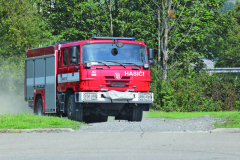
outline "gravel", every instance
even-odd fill
[[[113,116],[109,118],[108,122],[102,123],[92,123],[87,126],[82,126],[80,130],[76,131],[79,132],[208,132],[216,128],[214,125],[218,120],[219,123],[219,121],[223,122],[224,120],[223,119],[215,118],[205,115],[206,116],[201,116],[196,118],[186,119],[176,119],[154,118],[143,118],[142,122],[133,122],[114,120]]]

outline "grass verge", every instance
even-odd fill
[[[81,126],[86,124],[70,120],[57,117],[47,116],[38,116],[30,114],[3,114],[5,115],[0,115],[0,129],[30,129],[49,128],[71,128],[75,130],[80,128]]]
[[[216,123],[215,126],[219,128],[240,128],[240,112],[235,111],[231,111],[229,112],[149,112],[147,117],[151,117],[155,118],[159,117],[162,118],[175,119],[192,118],[198,117],[204,115],[208,115],[212,117],[220,118],[224,118],[228,121],[224,123]]]

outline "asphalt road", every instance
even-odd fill
[[[198,159],[240,159],[240,133],[185,133],[174,133],[152,132],[129,132],[125,133],[121,132],[114,132],[110,133],[104,132],[91,132],[87,133],[75,132],[71,132],[67,133],[4,133],[0,134],[0,159],[59,159],[102,159],[106,160],[111,159],[162,159],[166,160],[171,159],[189,159],[193,160]]]

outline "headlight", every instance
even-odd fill
[[[83,101],[84,100],[96,100],[97,98],[97,93],[84,93]]]
[[[144,98],[144,94],[139,94],[139,100],[143,100]]]
[[[152,95],[151,94],[147,94],[145,98],[147,100],[152,100]]]
[[[84,96],[85,101],[86,100],[90,100],[90,94],[86,93]]]
[[[91,100],[96,100],[97,99],[97,95],[96,94],[92,94],[91,96]]]
[[[150,93],[140,93],[139,96],[139,101],[152,101],[152,94]]]

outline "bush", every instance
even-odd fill
[[[170,111],[188,112],[197,111],[225,111],[240,110],[239,94],[240,86],[239,80],[236,75],[222,74],[211,74],[203,72],[199,73],[196,73],[192,71],[187,72],[181,75],[177,78],[170,81],[166,81],[161,78],[161,74],[156,70],[152,69],[152,77],[151,90],[154,94],[154,102],[151,108],[155,110]]]

